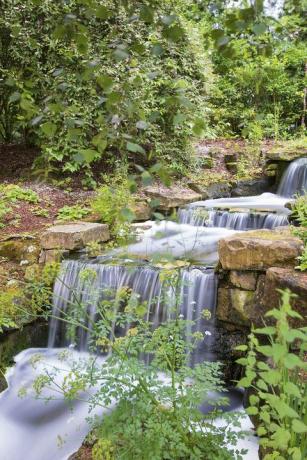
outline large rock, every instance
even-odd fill
[[[273,308],[278,308],[281,300],[281,294],[278,290],[288,289],[298,297],[292,298],[292,305],[295,310],[299,312],[304,319],[304,321],[298,320],[296,325],[301,327],[307,324],[306,320],[307,308],[307,273],[295,271],[294,269],[280,268],[274,267],[267,270],[264,285],[262,300],[261,304],[264,311],[267,311]]]
[[[223,322],[229,323],[233,324],[237,326],[244,326],[248,327],[250,324],[250,320],[252,309],[253,311],[254,292],[237,289],[223,288],[218,288],[218,296],[216,314],[217,319]]]
[[[252,291],[256,289],[257,277],[257,273],[253,272],[235,271],[231,271],[230,274],[229,279],[232,285],[239,288],[246,290],[252,290]]]
[[[306,144],[300,143],[293,144],[288,142],[282,144],[276,145],[267,151],[265,155],[266,159],[270,161],[282,161],[289,162],[301,157],[307,156],[307,149]]]
[[[236,185],[231,192],[231,196],[235,197],[250,196],[258,195],[263,193],[269,191],[270,185],[268,178],[258,178],[260,179],[239,180]]]
[[[297,263],[297,257],[302,253],[303,247],[302,241],[298,238],[291,235],[289,230],[285,231],[269,230],[257,230],[234,235],[219,241],[218,248],[220,262],[223,269],[230,270],[264,270],[273,266],[280,267],[294,267]]]
[[[201,194],[201,198],[205,200],[210,199],[215,199],[225,197],[230,197],[231,187],[231,186],[228,182],[224,181],[225,182],[221,182],[210,184],[211,185],[206,185],[200,182],[189,182],[189,187],[197,193]]]
[[[19,263],[22,265],[32,264],[37,262],[39,257],[40,249],[38,242],[35,238],[16,235],[0,242],[0,257],[3,257],[11,261]]]
[[[41,237],[41,244],[42,248],[47,250],[52,249],[61,249],[72,250],[81,249],[91,242],[103,242],[109,240],[110,237],[108,225],[95,223],[82,222],[78,223],[61,225],[56,225],[48,229]]]
[[[132,212],[133,210],[135,216],[134,221],[146,221],[150,219],[152,214],[152,209],[148,203],[144,200],[137,200],[133,206],[132,207]]]
[[[153,187],[147,187],[144,191],[146,195],[150,198],[159,201],[158,209],[166,211],[175,208],[183,207],[188,204],[192,202],[201,200],[202,196],[189,188],[177,187],[151,186]]]

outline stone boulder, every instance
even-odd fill
[[[175,186],[171,187],[159,186],[154,186],[150,187],[147,187],[144,191],[147,197],[159,201],[157,208],[163,211],[167,211],[176,208],[183,207],[188,204],[192,202],[201,200],[202,196],[194,191],[188,188],[179,187]]]
[[[80,223],[57,225],[50,227],[41,237],[41,247],[46,250],[57,249],[72,250],[81,249],[91,242],[103,242],[109,240],[110,237],[108,225],[104,224],[83,222],[78,222]]]
[[[233,235],[227,238],[220,240],[218,246],[219,257],[222,268],[226,270],[264,270],[271,267],[294,267],[297,263],[297,257],[303,252],[303,242],[298,238],[291,235],[289,230],[277,231],[279,230],[255,230]]]
[[[231,186],[227,181],[215,183],[208,185],[203,184],[200,182],[189,182],[188,184],[190,188],[200,195],[203,200],[211,199],[215,199],[225,197],[230,197]]]
[[[269,191],[270,185],[268,178],[264,178],[245,180],[239,180],[236,185],[231,192],[231,196],[235,197],[250,196],[258,195]]]
[[[293,269],[273,267],[268,269],[266,273],[262,298],[262,305],[265,312],[273,308],[277,308],[279,306],[281,299],[281,294],[276,290],[283,289],[281,290],[288,289],[298,296],[292,299],[292,305],[295,310],[300,313],[304,320],[298,320],[296,326],[302,327],[307,325],[306,317],[307,309],[307,272],[300,272]]]
[[[289,145],[286,143],[284,144],[276,145],[267,151],[265,155],[267,161],[282,161],[289,162],[302,157],[307,156],[307,149],[306,145],[301,144],[295,145]]]
[[[246,327],[250,326],[250,321],[251,313],[253,309],[255,292],[251,291],[247,291],[238,289],[220,288],[219,287],[218,291],[216,315],[217,319],[220,321],[240,326]]]
[[[0,257],[3,257],[11,261],[19,263],[22,265],[26,265],[36,263],[39,257],[40,249],[38,242],[34,237],[26,237],[21,235],[17,235],[8,238],[0,242]]]
[[[257,273],[252,272],[236,271],[231,271],[229,277],[230,282],[233,286],[246,290],[250,290],[252,291],[256,289],[257,279]]]
[[[134,221],[138,222],[142,221],[140,222],[146,221],[150,219],[152,214],[152,209],[148,203],[144,200],[137,200],[133,206],[132,207],[132,211],[134,212],[135,216]]]

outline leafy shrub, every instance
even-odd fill
[[[110,178],[106,178],[107,183],[99,187],[96,192],[96,195],[91,204],[92,209],[94,213],[98,214],[102,222],[109,224],[111,234],[118,242],[123,241],[124,242],[128,236],[130,231],[130,227],[129,223],[133,220],[134,214],[130,208],[133,207],[134,199],[130,191],[130,185],[128,179],[126,179],[122,173],[120,173]]]
[[[282,302],[280,308],[269,311],[266,316],[275,320],[275,326],[267,326],[254,330],[249,337],[250,341],[246,358],[241,358],[238,362],[245,367],[245,377],[238,382],[239,386],[253,389],[253,393],[249,398],[249,406],[247,411],[250,415],[257,416],[258,420],[257,434],[260,438],[260,444],[265,450],[264,460],[282,459],[293,460],[303,460],[307,454],[307,422],[306,399],[306,385],[304,381],[304,376],[307,366],[303,360],[307,345],[306,328],[293,328],[289,321],[295,319],[303,319],[291,306],[291,293],[287,291],[281,292],[282,296]],[[269,343],[263,346],[258,336],[267,338]],[[244,351],[248,349],[246,345],[238,347]],[[294,353],[293,349],[298,350],[298,354]]]
[[[189,162],[192,135],[198,135],[205,127],[205,97],[210,76],[209,64],[203,52],[197,28],[184,18],[181,11],[186,2],[156,1],[150,6],[146,0],[124,2],[107,0],[91,2],[72,0],[65,2],[6,0],[0,20],[0,52],[5,53],[5,59],[0,59],[1,93],[5,99],[0,119],[8,116],[12,122],[7,129],[4,137],[21,136],[24,130],[42,148],[45,165],[61,163],[65,171],[73,172],[83,167],[88,171],[93,162],[100,159],[113,167],[115,162],[127,159],[140,164],[160,158],[180,169]]]
[[[307,228],[306,230],[307,224],[307,194],[297,197],[292,207],[292,215],[297,221],[301,227],[292,227],[292,233],[302,239],[304,243],[304,249],[302,255],[298,258],[299,264],[296,268],[302,271],[307,271]]]
[[[18,304],[20,304],[23,297],[21,289],[15,286],[13,286],[1,290],[0,297],[0,332],[3,332],[3,329],[9,328],[13,328],[17,327],[18,318],[20,318],[20,311],[18,308]]]
[[[90,211],[88,208],[85,208],[80,205],[75,205],[71,206],[65,206],[61,208],[58,212],[57,219],[61,221],[75,221],[80,220],[84,217],[88,215]]]
[[[292,214],[293,216],[298,222],[302,227],[307,227],[307,194],[297,197],[293,205],[292,206]]]

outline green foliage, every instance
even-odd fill
[[[302,255],[298,257],[299,265],[296,267],[295,268],[300,270],[301,271],[307,271],[307,246],[305,243],[304,249]]]
[[[277,21],[268,16],[263,9],[263,2],[249,2],[240,9],[226,3],[208,0],[199,3],[212,5],[209,9],[202,11],[200,22],[207,40],[206,45],[213,44],[212,58],[216,79],[210,95],[212,124],[216,129],[217,135],[240,135],[256,141],[265,137],[277,138],[292,136],[298,131],[304,128],[304,89],[306,85],[305,63],[306,59],[306,49],[304,41],[304,8],[293,10],[285,8]],[[294,23],[297,28],[293,34]]]
[[[299,223],[300,227],[292,227],[292,233],[302,239],[304,243],[304,249],[302,255],[298,257],[299,265],[296,267],[298,270],[305,271],[307,270],[307,214],[307,194],[297,197],[292,207],[292,215],[296,220]]]
[[[8,214],[11,212],[11,208],[9,207],[8,206],[4,201],[0,199],[0,228],[4,227],[4,225],[5,225],[3,221],[7,215]]]
[[[90,211],[89,209],[84,207],[80,205],[74,205],[72,206],[65,206],[60,209],[59,209],[58,213],[57,218],[60,221],[77,221],[88,215]]]
[[[37,395],[41,395],[44,385],[56,389],[55,398],[60,390],[68,400],[88,396],[90,407],[108,407],[116,401],[116,407],[109,415],[93,420],[98,440],[93,449],[93,458],[126,459],[140,460],[146,458],[180,460],[184,458],[198,459],[209,458],[225,460],[236,458],[241,459],[241,453],[235,446],[240,432],[235,433],[231,425],[239,426],[237,415],[225,415],[225,426],[218,428],[213,421],[220,414],[219,407],[228,401],[224,397],[212,398],[212,392],[223,390],[220,363],[205,362],[192,368],[188,365],[192,352],[204,338],[200,332],[191,332],[187,338],[187,330],[191,330],[194,322],[181,319],[179,302],[179,270],[168,268],[161,272],[165,295],[169,295],[168,319],[155,329],[146,316],[148,306],[140,301],[139,297],[124,286],[115,293],[115,300],[102,300],[97,307],[95,318],[86,317],[91,321],[85,327],[84,320],[86,309],[77,294],[63,314],[63,320],[69,325],[68,334],[73,343],[77,341],[76,331],[81,327],[91,335],[91,350],[100,350],[107,356],[103,360],[94,355],[75,360],[62,386],[58,384],[56,372],[40,375],[34,384]],[[92,286],[96,272],[87,267],[82,274],[82,282]],[[210,403],[212,410],[206,415],[200,412],[199,405],[206,402]],[[61,353],[61,359],[71,361],[70,350]],[[114,297],[108,289],[105,299]],[[95,299],[97,293],[94,289],[91,293]],[[206,310],[202,318],[208,318]]]
[[[0,185],[0,228],[4,226],[4,222],[3,221],[7,215],[12,211],[12,207],[19,201],[25,201],[29,203],[37,203],[39,200],[37,193],[32,190],[28,188],[24,188],[14,184],[9,184],[7,185]]]
[[[20,312],[18,308],[18,302],[20,305],[20,300],[23,296],[22,291],[17,286],[13,286],[1,290],[0,297],[0,332],[7,328],[13,328],[17,327],[17,323],[20,316]]]
[[[37,193],[32,190],[28,188],[24,188],[14,184],[9,184],[7,185],[1,185],[0,188],[0,194],[8,201],[12,203],[14,203],[17,201],[25,201],[31,203],[37,203],[39,200]]]
[[[131,209],[134,204],[134,198],[130,191],[130,183],[128,179],[126,179],[124,173],[118,173],[112,177],[105,177],[106,183],[100,186],[96,191],[96,195],[91,204],[93,212],[100,216],[101,221],[109,225],[111,234],[118,242],[125,242],[130,233],[130,223],[134,218],[134,214]]]
[[[301,196],[298,196],[296,199],[293,205],[292,206],[292,215],[298,222],[302,227],[307,227],[307,194]]]
[[[300,328],[296,329],[291,326],[291,320],[302,320],[301,316],[292,309],[290,301],[292,296],[289,291],[280,291],[282,295],[282,302],[280,308],[269,311],[266,316],[275,320],[275,326],[267,326],[253,331],[249,337],[249,347],[240,345],[239,350],[244,351],[248,348],[248,352],[246,358],[242,358],[237,362],[245,366],[245,377],[238,382],[239,386],[253,389],[249,402],[250,406],[247,410],[248,414],[257,416],[258,422],[257,432],[260,439],[260,443],[265,450],[264,460],[282,459],[303,460],[307,454],[307,434],[306,387],[304,380],[304,374],[307,368],[306,364],[303,360],[307,344],[306,328]],[[268,344],[262,345],[259,336],[267,338]]]
[[[205,128],[205,98],[210,72],[210,66],[203,52],[197,27],[182,16],[182,6],[187,2],[155,1],[150,7],[146,0],[134,1],[70,0],[66,2],[4,0],[0,17],[0,93],[3,99],[0,115],[2,123],[2,135],[4,139],[22,137],[24,132],[42,148],[43,164],[47,168],[60,162],[65,171],[73,172],[81,168],[89,171],[93,162],[102,159],[105,165],[114,166],[115,161],[128,158],[132,163],[145,164],[159,158],[166,162],[174,161],[175,168],[188,163],[191,149],[191,136],[200,134]]]

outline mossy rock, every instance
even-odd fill
[[[307,146],[306,138],[296,140],[288,141],[276,144],[270,149],[266,153],[266,159],[272,161],[285,161],[289,162],[301,157],[307,156],[307,149],[306,144]]]
[[[39,257],[40,249],[38,242],[34,239],[29,239],[17,238],[0,242],[0,257],[4,257],[10,261],[20,263],[24,262],[25,265],[35,263],[37,262]]]

